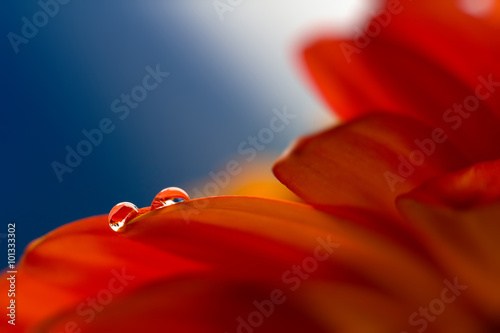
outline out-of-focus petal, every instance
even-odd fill
[[[449,14],[445,9],[452,6],[449,1],[433,3],[438,9],[442,9],[440,17],[436,8],[429,14],[428,7],[412,2],[403,2],[397,11],[385,11],[373,20],[366,33],[351,40],[326,37],[311,44],[305,51],[305,61],[315,83],[334,111],[345,119],[351,119],[380,110],[411,116],[433,127],[443,128],[452,141],[470,158],[475,161],[498,159],[499,153],[490,143],[500,141],[500,133],[497,129],[500,125],[500,66],[497,60],[500,56],[500,29],[495,29],[479,20],[462,13],[456,9]],[[452,22],[443,20],[453,16]]]
[[[464,209],[464,210],[488,204],[500,200],[500,160],[479,163],[467,168],[453,173],[446,174],[441,177],[426,183],[411,193],[411,197],[421,202],[437,205],[442,205],[454,208],[458,210]]]
[[[275,332],[278,326],[297,332],[308,326],[314,332],[326,331],[334,324],[341,328],[361,328],[366,326],[354,317],[335,324],[330,318],[339,318],[343,299],[314,299],[306,290],[321,285],[352,284],[373,290],[379,300],[385,296],[401,298],[400,313],[407,313],[429,298],[433,292],[440,289],[442,279],[420,253],[407,249],[353,223],[316,210],[306,205],[248,197],[219,197],[186,201],[136,218],[126,233],[115,233],[108,226],[105,216],[78,221],[56,230],[30,246],[19,268],[18,280],[19,324],[25,331],[59,331],[69,323],[93,332],[108,332],[112,324],[117,330],[137,326],[136,320],[141,318],[144,328],[173,327],[188,327],[182,332],[198,332],[201,324],[206,332],[236,331],[238,317],[246,318],[255,308],[254,301],[266,300],[274,289],[281,289],[288,301],[276,306],[276,316],[269,316],[259,330],[263,332]],[[88,298],[101,298],[108,292],[113,298],[91,317]],[[291,270],[300,265],[310,267],[307,278],[298,278]],[[117,274],[129,277],[120,292],[110,290],[118,287]],[[161,315],[154,308],[162,304],[169,310]],[[417,274],[420,280],[417,286],[409,282]],[[320,315],[310,310],[326,305]],[[0,283],[1,289],[7,286],[4,278]],[[367,297],[360,292],[351,297]],[[407,319],[395,317],[398,323]],[[367,321],[377,323],[376,317]]]
[[[448,140],[443,141],[443,137],[433,134],[434,130],[416,121],[404,117],[392,115],[372,115],[301,140],[275,165],[274,170],[276,176],[303,200],[318,208],[326,210],[344,208],[358,211],[363,209],[382,215],[395,217],[399,216],[395,204],[395,197],[409,191],[432,178],[453,170],[457,170],[466,166],[468,162]],[[432,138],[439,138],[439,144]]]
[[[454,272],[468,288],[464,292],[464,296],[473,300],[472,304],[482,312],[497,320],[500,313],[500,291],[498,284],[500,277],[500,196],[498,177],[500,161],[494,161],[475,165],[462,171],[447,175],[429,182],[412,192],[401,197],[398,201],[398,207],[408,220],[418,228],[421,241],[439,259],[439,265],[449,272]]]

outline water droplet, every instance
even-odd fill
[[[139,210],[135,205],[129,202],[123,202],[114,206],[110,212],[108,216],[109,225],[113,230],[117,232],[121,230],[126,224],[128,222],[137,216]]]
[[[185,191],[180,188],[176,187],[170,187],[165,189],[164,189],[156,195],[151,205],[151,210],[155,210],[180,202],[184,201],[189,200],[189,195]]]

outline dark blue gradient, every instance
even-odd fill
[[[260,88],[246,79],[247,68],[230,59],[226,50],[211,46],[204,36],[198,36],[190,28],[195,19],[178,14],[182,1],[83,1],[73,0],[59,9],[27,44],[20,44],[17,55],[7,37],[10,31],[21,36],[22,16],[30,20],[40,8],[36,1],[5,1],[1,3],[2,61],[2,119],[1,207],[3,215],[0,233],[7,233],[7,223],[15,221],[17,228],[17,248],[19,252],[30,241],[65,223],[97,214],[107,214],[114,204],[129,200],[140,207],[148,205],[157,192],[167,186],[180,186],[193,180],[205,177],[236,154],[238,144],[268,124],[273,107],[285,105],[287,101],[265,97]],[[65,164],[66,146],[76,149],[77,144],[86,138],[81,131],[96,129],[103,118],[110,118],[114,128],[71,173],[63,173],[61,183],[51,165],[55,161]],[[141,84],[148,66],[157,66],[171,74],[122,120],[111,109],[111,103],[123,93],[129,93],[133,87]],[[292,131],[285,131],[268,147],[271,152],[281,151],[293,137]]]

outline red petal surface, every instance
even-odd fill
[[[220,197],[183,202],[138,217],[125,233],[115,233],[109,228],[105,216],[86,219],[59,228],[31,245],[19,267],[18,280],[18,330],[23,331],[63,332],[68,329],[96,332],[135,331],[161,332],[167,327],[180,332],[236,332],[239,317],[247,319],[256,308],[254,301],[262,302],[271,298],[274,289],[282,290],[287,302],[276,304],[274,315],[265,318],[258,331],[320,332],[339,331],[374,332],[368,328],[375,327],[381,331],[398,329],[406,323],[408,314],[442,288],[441,278],[420,254],[404,248],[348,221],[331,216],[304,205],[249,197]],[[357,304],[366,304],[356,309],[356,316],[345,316],[346,306],[353,307]],[[293,274],[294,267],[301,267],[301,275]],[[0,288],[6,289],[6,279],[2,278]],[[418,285],[410,282],[415,276],[419,276]],[[7,325],[4,320],[0,325],[2,329]]]
[[[487,315],[484,321],[491,324],[490,330],[485,327],[482,331],[494,332],[498,330],[498,317],[500,313],[500,290],[497,285],[500,280],[500,203],[500,185],[498,178],[500,161],[477,164],[460,172],[447,175],[429,182],[398,200],[398,206],[407,219],[418,228],[421,241],[438,260],[440,265],[448,274],[457,276],[460,281],[469,287],[462,294],[471,300],[471,311],[478,311]]]
[[[487,22],[476,19],[460,12],[455,6],[455,1],[440,1],[436,2],[422,1],[403,2],[398,10],[386,11],[372,22],[364,39],[345,40],[333,37],[325,37],[311,44],[305,51],[305,61],[315,84],[335,112],[345,119],[351,119],[381,110],[411,116],[433,127],[443,128],[452,141],[472,160],[477,161],[498,159],[500,154],[494,143],[500,141],[500,65],[497,60],[500,56],[500,30]]]
[[[367,210],[378,215],[395,218],[399,215],[395,206],[395,197],[409,191],[432,178],[453,170],[457,170],[466,166],[468,162],[448,140],[441,143],[433,142],[433,129],[405,117],[390,115],[373,115],[301,140],[274,167],[275,176],[302,199],[316,207],[328,210],[341,208],[360,211]],[[414,141],[427,143],[425,155]],[[415,165],[412,161],[421,163]]]

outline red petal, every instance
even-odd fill
[[[455,10],[450,14],[456,22],[452,23],[444,21],[449,12],[443,11],[441,17],[410,3],[398,14],[391,14],[385,27],[381,27],[382,17],[377,18],[372,24],[372,29],[378,33],[369,33],[365,43],[329,37],[315,42],[305,50],[305,59],[311,74],[319,89],[334,111],[347,120],[380,110],[412,116],[434,127],[443,128],[451,139],[466,155],[475,161],[497,159],[500,154],[492,143],[500,141],[499,122],[500,110],[500,67],[497,60],[500,56],[500,31]],[[485,96],[483,100],[476,97]]]
[[[432,139],[434,130],[407,118],[389,115],[373,115],[301,140],[274,167],[275,174],[284,184],[305,201],[321,209],[332,209],[345,208],[358,211],[364,209],[382,215],[395,217],[399,215],[395,206],[395,197],[411,190],[425,181],[452,170],[459,169],[469,164],[450,142],[436,143]],[[414,141],[426,142],[427,148],[425,155]],[[422,165],[409,164],[412,157]],[[415,157],[419,156],[425,159],[418,161]]]
[[[500,161],[478,164],[463,171],[444,176],[430,182],[399,199],[398,206],[407,219],[418,228],[421,241],[434,256],[447,275],[456,276],[467,287],[462,296],[473,301],[471,308],[478,309],[489,316],[484,322],[494,323],[500,312],[500,290],[497,285],[500,280],[500,223],[500,184],[498,180]]]
[[[419,254],[397,246],[362,228],[304,205],[247,197],[220,197],[183,202],[145,214],[137,219],[124,234],[115,233],[108,226],[105,216],[87,219],[64,226],[31,245],[19,267],[18,280],[18,327],[26,331],[64,331],[67,324],[93,332],[126,331],[141,327],[146,331],[155,331],[161,326],[184,332],[236,332],[238,316],[246,318],[255,310],[254,301],[261,302],[270,298],[270,293],[276,289],[283,290],[287,302],[276,306],[276,314],[267,318],[259,331],[321,332],[331,331],[331,327],[344,331],[351,327],[360,332],[371,323],[382,330],[392,328],[407,320],[406,315],[440,288],[440,278]],[[385,304],[385,308],[392,309],[381,317],[368,317],[362,322],[353,317],[340,320],[344,304],[362,303],[363,290],[371,290],[372,304]],[[302,279],[283,275],[308,258],[313,259],[318,248],[324,259]],[[348,286],[359,291],[351,295],[343,293],[339,298],[319,298],[311,293],[326,288],[342,288]],[[131,276],[124,285],[116,282],[116,274]],[[339,248],[321,245],[320,240],[340,244]],[[96,311],[88,301],[93,299],[101,299]],[[405,282],[419,275],[418,286]],[[372,307],[359,309],[359,315],[368,314]],[[0,288],[7,289],[4,277],[0,282]],[[298,282],[300,289],[290,290]],[[387,303],[387,296],[396,302]],[[329,247],[333,252],[326,256]]]
[[[447,174],[437,179],[423,185],[410,194],[412,197],[428,204],[449,206],[459,210],[482,206],[500,200],[500,160],[495,161],[479,163],[458,172]]]

